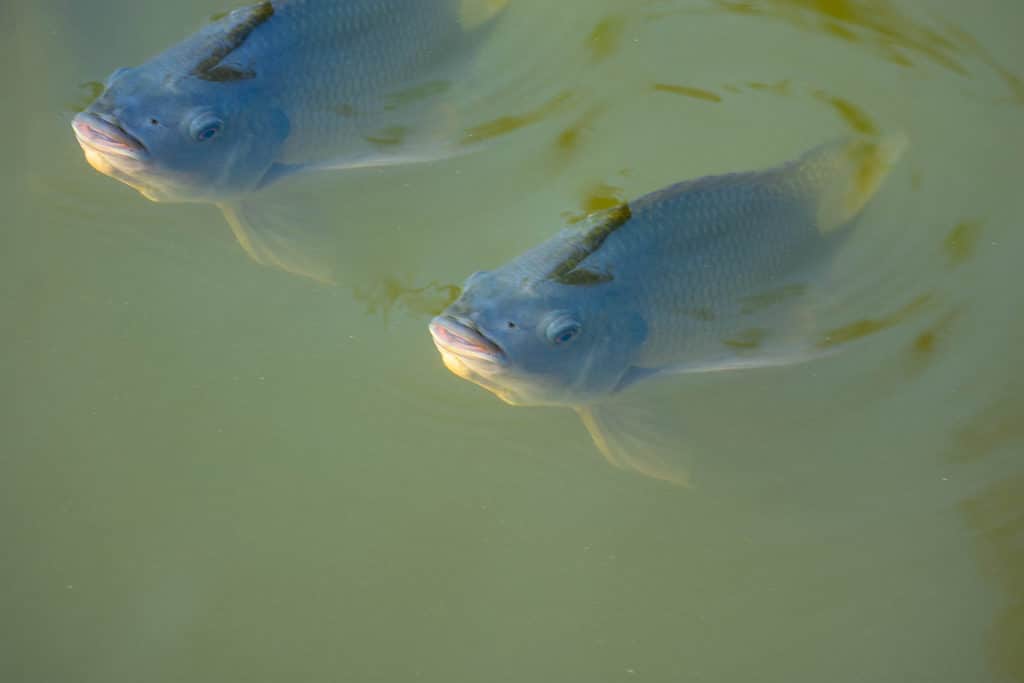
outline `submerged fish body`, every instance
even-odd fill
[[[880,140],[848,139],[816,148],[795,161],[763,171],[707,177],[674,185],[591,217],[584,223],[567,229],[494,271],[477,273],[467,281],[463,295],[429,326],[447,368],[516,405],[565,405],[580,411],[599,448],[620,465],[627,457],[609,444],[623,441],[603,431],[599,406],[632,385],[657,375],[797,362],[812,354],[799,313],[808,267],[828,258],[902,152],[905,140],[895,137]]]
[[[118,70],[108,79],[105,92],[72,122],[88,162],[97,170],[132,186],[153,201],[204,202],[230,205],[239,222],[246,218],[238,203],[283,177],[304,171],[378,165],[446,156],[448,152],[421,128],[433,125],[423,120],[438,113],[430,95],[444,91],[446,68],[474,44],[482,28],[498,15],[507,0],[267,0],[231,12],[138,67]]]

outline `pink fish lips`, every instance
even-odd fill
[[[144,145],[120,126],[106,119],[91,113],[80,113],[73,118],[72,127],[79,143],[86,152],[92,151],[110,157],[115,157],[137,161],[143,161],[149,156]]]
[[[464,358],[470,358],[497,363],[503,362],[504,353],[500,347],[481,333],[478,329],[450,316],[438,316],[428,325],[435,344],[442,353],[449,353]]]

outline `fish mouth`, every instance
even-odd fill
[[[76,115],[72,122],[72,127],[79,143],[86,150],[137,161],[144,161],[148,156],[148,152],[142,142],[130,134],[113,119],[90,113],[83,112]]]
[[[442,315],[433,319],[429,325],[429,329],[436,346],[444,354],[452,354],[464,359],[470,358],[495,363],[504,362],[505,354],[500,346],[481,332],[477,326],[468,320],[448,315]]]

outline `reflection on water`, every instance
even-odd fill
[[[7,97],[0,119],[0,202],[6,208],[0,262],[3,404],[0,414],[0,680],[7,681],[422,681],[519,681],[1024,682],[1024,425],[1020,292],[1022,122],[1020,4],[892,0],[514,0],[468,67],[385,91],[381,107],[391,118],[360,131],[358,139],[377,152],[399,150],[425,132],[397,113],[430,111],[429,134],[451,141],[456,153],[438,162],[348,171],[281,190],[284,238],[307,238],[337,277],[329,286],[252,264],[211,207],[155,204],[87,167],[69,129],[70,118],[102,94],[99,78],[178,42],[223,8],[222,0],[0,3],[0,68]],[[570,411],[513,409],[444,370],[425,324],[458,297],[466,275],[499,266],[566,227],[682,179],[770,165],[828,139],[897,131],[906,132],[911,148],[828,270],[838,304],[814,341],[842,352],[802,366],[676,378],[657,387],[661,418],[683,434],[694,486],[686,490],[619,472],[595,457],[584,427]],[[802,299],[805,279],[754,292],[739,305],[752,317]],[[775,330],[754,320],[719,340],[744,355],[772,343]],[[334,118],[358,120],[358,103],[341,98],[323,105]],[[680,313],[706,326],[722,321],[714,307],[695,305]]]

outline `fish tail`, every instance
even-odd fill
[[[487,23],[504,11],[510,0],[458,0],[459,20],[464,29],[468,31],[473,30]]]
[[[817,224],[821,233],[829,233],[847,224],[861,212],[881,186],[893,166],[899,161],[908,145],[908,138],[902,132],[875,138],[850,138],[824,145],[809,152],[797,162],[798,172],[814,191],[817,199]]]

